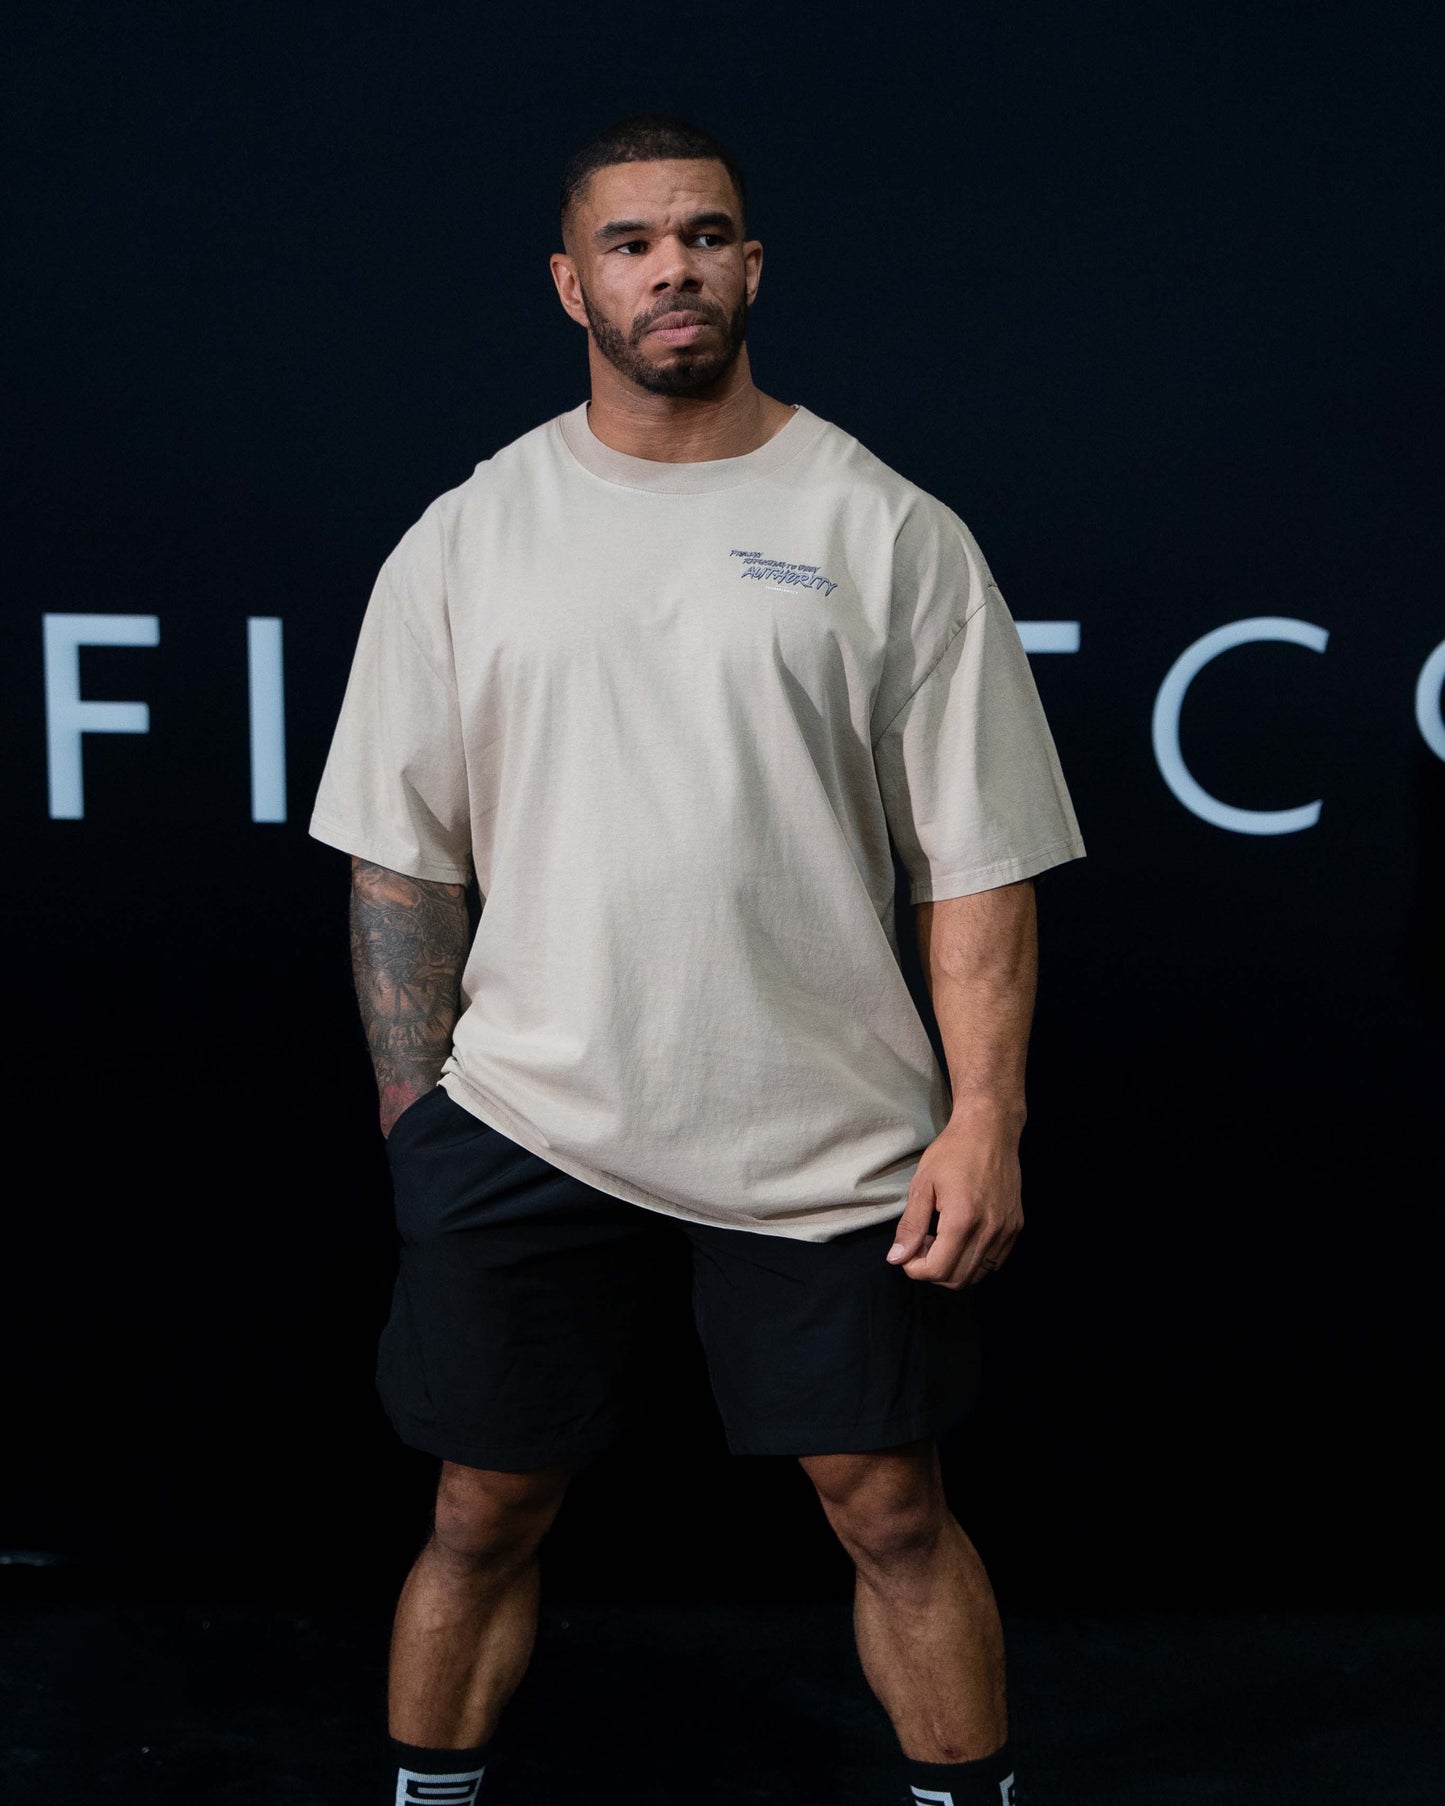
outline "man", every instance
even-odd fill
[[[572,1475],[642,1419],[647,1393],[645,1328],[668,1249],[687,1239],[694,1315],[731,1452],[796,1455],[855,1566],[858,1654],[901,1743],[900,1800],[1014,1801],[999,1617],[983,1564],[942,1497],[936,1438],[969,1407],[975,1282],[1004,1263],[1022,1225],[1018,1152],[1036,957],[1033,875],[1085,851],[1017,630],[971,533],[958,517],[822,417],[755,387],[744,342],[763,252],[746,234],[744,179],[723,146],[683,121],[652,114],[624,121],[575,153],[564,176],[561,251],[550,265],[563,310],[588,332],[591,398],[506,445],[428,507],[384,563],[369,604],[310,832],[352,856],[352,949],[395,1190],[401,1269],[377,1360],[380,1397],[404,1442],[442,1458],[433,1532],[403,1587],[392,1640],[389,1717],[397,1800],[476,1800],[491,1737],[534,1646],[541,1543]],[[946,1080],[899,969],[892,849],[908,873],[922,959],[947,1058]],[[472,937],[466,891],[474,878],[483,907]]]

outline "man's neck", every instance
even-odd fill
[[[628,455],[660,462],[697,462],[744,455],[764,444],[792,418],[795,409],[765,394],[749,382],[718,398],[674,397],[629,390],[621,392],[595,388],[587,410],[588,425],[594,437],[611,448]]]

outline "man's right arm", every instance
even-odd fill
[[[382,1133],[385,1137],[404,1109],[436,1084],[451,1047],[469,941],[469,925],[465,884],[418,879],[351,856],[350,935],[353,978],[378,1087]]]

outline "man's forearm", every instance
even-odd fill
[[[916,905],[916,922],[920,954],[946,1056],[953,1097],[953,1119],[992,1112],[1021,1131],[1025,1118],[1025,1066],[1037,981],[1037,926],[1033,880],[1025,880],[966,896]]]
[[[945,1051],[953,1099],[950,1120],[922,1152],[888,1259],[911,1277],[955,1289],[972,1284],[1004,1263],[1023,1225],[1019,1141],[1025,1122],[1024,1075],[1036,984],[1037,936],[1033,884],[1025,880],[973,894],[916,905],[916,925],[921,959]]]
[[[416,879],[353,856],[350,909],[351,959],[356,992],[378,1088],[383,1134],[387,1134],[401,1111],[436,1083],[451,1047],[468,944],[468,919],[465,884]]]

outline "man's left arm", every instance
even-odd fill
[[[923,968],[946,1055],[954,1105],[948,1123],[921,1155],[889,1259],[912,1277],[959,1290],[1003,1264],[1023,1224],[1018,1146],[1025,1119],[1025,1065],[1037,980],[1037,923],[1033,880],[1026,879],[980,892],[916,904],[916,925]]]

